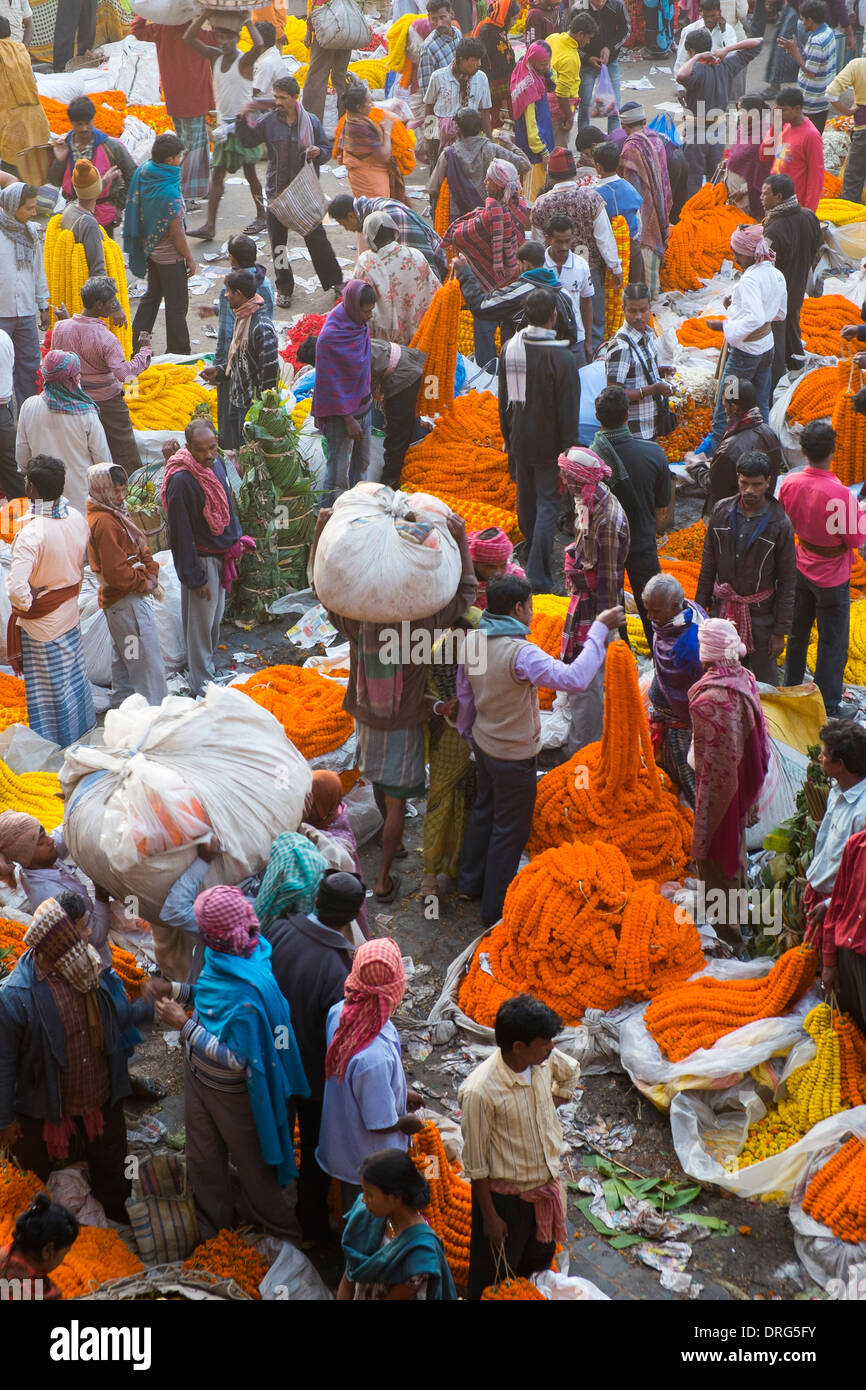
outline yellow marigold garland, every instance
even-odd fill
[[[837,226],[841,226],[866,220],[866,212],[862,203],[850,201],[835,197],[822,197],[819,201],[816,211],[816,215],[820,221],[827,221]]]
[[[63,803],[60,796],[60,782],[56,774],[45,772],[35,772],[16,775],[4,762],[0,761],[0,812],[10,810],[25,812],[36,817],[47,832],[57,827],[63,819]]]
[[[81,289],[89,274],[83,245],[76,243],[72,231],[60,227],[61,215],[57,214],[50,219],[46,230],[44,258],[49,290],[52,329],[56,320],[54,309],[64,304],[71,315],[82,311]],[[121,328],[106,320],[106,324],[118,339],[127,359],[131,355],[132,343],[131,316],[126,272],[120,247],[103,229],[102,234],[106,274],[113,278],[117,286],[119,301],[126,315],[126,325]]]
[[[182,430],[186,427],[197,405],[205,402],[209,405],[213,422],[216,427],[216,390],[197,384],[195,379],[204,364],[200,361],[192,365],[180,365],[168,363],[152,365],[125,386],[124,393],[134,429]]]
[[[248,681],[236,687],[274,715],[283,726],[286,734],[304,758],[314,758],[339,748],[352,734],[354,728],[353,719],[343,710],[344,687],[337,682],[329,680],[314,669],[294,666],[269,666],[252,675]]]
[[[538,594],[533,597],[533,616],[529,639],[553,658],[559,660],[561,656],[562,636],[569,603],[569,598],[548,594]],[[554,698],[554,691],[539,688],[539,707],[548,711],[552,706]]]
[[[628,856],[636,879],[680,879],[691,859],[692,815],[678,801],[655,762],[646,713],[641,699],[634,657],[626,644],[616,640],[609,646],[606,657],[604,724],[601,742],[588,745],[539,781],[529,849],[530,855],[577,840],[593,844],[601,840],[620,847]]]

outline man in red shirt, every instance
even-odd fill
[[[804,97],[797,87],[784,87],[775,99],[775,108],[779,113],[783,123],[781,137],[775,147],[775,156],[771,174],[786,174],[792,179],[800,206],[815,211],[822,196],[824,179],[823,137],[804,113]],[[772,131],[766,139],[772,144],[774,136]]]
[[[823,925],[822,956],[822,981],[827,992],[835,992],[842,1012],[849,1014],[861,1031],[866,1033],[866,831],[860,831],[850,836],[846,844]]]
[[[826,422],[812,421],[803,429],[800,446],[808,462],[804,469],[787,475],[778,486],[778,498],[791,520],[797,536],[796,558],[797,573],[792,630],[788,640],[784,686],[802,683],[812,624],[818,620],[818,651],[814,677],[824,699],[827,715],[834,718],[838,712],[848,651],[851,567],[853,553],[864,539],[857,501],[831,470],[836,442],[835,430]]]
[[[207,197],[209,185],[209,142],[206,117],[215,107],[211,62],[182,41],[187,24],[174,25],[150,23],[139,17],[133,17],[131,29],[132,35],[141,41],[154,43],[166,110],[185,149],[184,159],[181,167],[181,191],[187,202]],[[203,42],[211,43],[211,34],[210,30],[199,36]]]

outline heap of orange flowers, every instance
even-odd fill
[[[662,572],[674,575],[680,583],[686,598],[693,601],[696,595],[700,571],[700,562],[683,560],[660,553],[659,561]]]
[[[424,1214],[432,1228],[442,1241],[453,1278],[458,1285],[468,1284],[471,1219],[471,1188],[457,1161],[450,1161],[446,1155],[439,1130],[433,1121],[426,1121],[423,1127],[413,1138],[410,1153],[413,1161],[427,1181],[431,1196],[429,1205],[424,1209]]]
[[[625,850],[636,879],[680,879],[691,857],[692,816],[665,785],[654,759],[646,713],[641,699],[635,662],[629,647],[616,640],[608,647],[605,671],[604,727],[601,742],[590,744],[539,781],[529,849],[530,855],[577,840],[592,843],[603,840]]]
[[[0,731],[15,723],[28,724],[28,719],[24,681],[11,675],[0,674]]]
[[[650,882],[637,882],[621,850],[599,840],[591,845],[579,842],[562,845],[537,856],[511,882],[505,900],[502,922],[480,943],[458,994],[461,1009],[477,1022],[491,1027],[503,1001],[525,990],[549,1005],[569,1024],[578,1024],[587,1008],[610,1009],[627,999],[648,999],[665,986],[685,979],[704,966],[697,928]]]
[[[426,437],[407,451],[400,484],[404,491],[421,491],[452,496],[472,502],[478,501],[516,513],[516,488],[510,477],[500,429],[497,398],[490,393],[470,391],[456,398],[438,417],[434,428]]]
[[[31,1171],[22,1169],[12,1161],[0,1155],[0,1245],[5,1244],[11,1237],[11,1229],[18,1215],[29,1207],[34,1198],[41,1192],[46,1190],[41,1180]],[[10,1236],[4,1236],[4,1229],[9,1223]]]
[[[866,456],[866,417],[858,413],[854,408],[853,400],[862,383],[862,374],[857,368],[852,372],[847,362],[840,362],[837,367],[839,391],[833,410],[831,421],[836,434],[836,447],[833,460],[833,471],[845,486],[861,481],[863,476],[863,461]]]
[[[147,977],[147,973],[138,966],[134,955],[110,942],[110,946],[112,962],[112,967],[123,983],[128,998],[133,1001],[140,996],[143,983]]]
[[[789,422],[804,425],[814,420],[831,417],[839,391],[840,369],[836,364],[813,369],[804,375],[797,384],[790,398],[786,413]],[[832,355],[839,355],[838,351]]]
[[[561,658],[562,636],[569,605],[569,599],[555,595],[541,594],[533,597],[533,617],[529,636],[529,640],[536,644],[550,656],[557,660]],[[552,690],[538,689],[539,708],[548,710],[553,706],[554,694]]]
[[[800,315],[800,328],[804,345],[808,351],[821,356],[840,356],[845,348],[840,335],[842,327],[861,322],[859,310],[851,301],[840,295],[826,295],[817,298],[808,297],[804,300]]]
[[[126,95],[117,89],[89,94],[96,108],[94,126],[108,135],[117,138],[122,134],[126,115],[134,116],[159,134],[166,132],[174,132],[174,124],[164,105],[127,104]],[[56,135],[66,134],[71,127],[67,114],[67,104],[41,95],[39,99],[48,121],[51,132]]]
[[[859,1243],[866,1240],[866,1146],[860,1138],[852,1137],[839,1151],[820,1168],[810,1181],[803,1199],[803,1212],[825,1226],[838,1238],[851,1243]]]
[[[697,400],[689,394],[676,409],[678,423],[670,434],[659,437],[657,442],[662,446],[670,462],[680,462],[689,450],[696,448],[710,431],[712,419],[713,407],[706,401]]]
[[[689,318],[685,320],[677,327],[676,332],[677,339],[682,345],[704,349],[705,348],[721,349],[724,342],[723,330],[710,327],[710,320],[721,321],[726,316],[717,314]]]
[[[188,1259],[184,1261],[183,1268],[190,1270],[203,1270],[220,1278],[233,1279],[250,1298],[260,1300],[259,1285],[267,1273],[268,1263],[259,1252],[234,1231],[222,1228],[217,1235],[197,1246]]]
[[[399,171],[404,177],[410,175],[416,168],[415,137],[402,121],[394,119],[380,108],[374,106],[369,113],[370,119],[382,126],[387,118],[391,136],[391,152]],[[339,118],[334,137],[333,146],[335,155],[340,148],[340,142],[345,120],[345,114]]]
[[[410,346],[426,353],[424,389],[418,392],[416,414],[430,414],[441,410],[454,400],[454,393],[459,323],[462,306],[462,295],[458,281],[450,275],[445,283],[436,290],[429,306],[414,334]]]
[[[720,270],[723,261],[731,258],[730,237],[738,226],[755,221],[741,210],[728,204],[724,184],[707,184],[685,203],[678,223],[671,227],[661,269],[661,287],[665,290],[698,290]]]
[[[719,980],[708,976],[669,988],[652,1000],[644,1015],[645,1025],[665,1056],[674,1061],[681,1061],[696,1050],[710,1048],[723,1036],[757,1020],[781,1016],[806,994],[817,975],[818,954],[812,946],[799,945],[785,952],[775,963],[768,975],[761,978]]]
[[[528,1279],[521,1277],[515,1277],[506,1279],[497,1284],[486,1287],[481,1295],[481,1301],[509,1301],[522,1300],[529,1301],[536,1300],[547,1301],[544,1294]]]
[[[822,191],[822,198],[840,199],[842,194],[842,178],[835,174],[825,168],[824,175],[824,181]]]
[[[483,502],[472,500],[468,501],[440,490],[430,493],[444,503],[456,514],[464,519],[467,532],[478,531],[494,527],[503,530],[514,543],[522,539],[516,512],[509,511]]]
[[[144,1266],[139,1258],[133,1254],[115,1230],[83,1225],[75,1242],[64,1260],[49,1276],[56,1285],[65,1299],[78,1298],[93,1292],[105,1283],[143,1272]]]
[[[20,958],[28,949],[23,938],[28,929],[27,925],[13,919],[0,918],[0,971],[4,968],[7,973],[11,973]],[[147,972],[139,968],[133,954],[117,946],[113,943],[109,943],[112,957],[112,967],[123,982],[127,997],[132,1001],[140,996],[142,984],[147,977]]]
[[[683,560],[700,562],[702,556],[707,527],[699,520],[689,526],[669,533],[659,553]]]
[[[288,737],[306,760],[337,749],[351,736],[354,727],[352,719],[342,708],[344,689],[340,684],[325,677],[313,668],[278,665],[263,668],[238,688],[258,704],[272,713],[282,725]]]

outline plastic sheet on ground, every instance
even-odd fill
[[[65,753],[58,745],[42,737],[27,725],[14,723],[0,733],[0,759],[17,775],[27,772],[46,771],[58,773],[63,763]]]
[[[861,1106],[832,1118],[841,1122],[837,1132],[824,1148],[813,1153],[794,1187],[789,1214],[795,1233],[795,1249],[809,1276],[834,1297],[860,1301],[866,1300],[866,1241],[854,1243],[839,1239],[825,1226],[807,1215],[803,1210],[802,1203],[810,1182],[817,1172],[853,1136],[866,1141],[866,1107]],[[844,1291],[832,1286],[834,1281],[842,1281]]]
[[[684,1173],[700,1181],[716,1185],[740,1197],[748,1198],[774,1194],[788,1200],[814,1155],[839,1141],[854,1116],[866,1115],[866,1107],[832,1116],[815,1125],[802,1139],[781,1152],[759,1162],[740,1168],[737,1157],[744,1145],[749,1126],[763,1118],[768,1111],[753,1081],[742,1081],[737,1086],[714,1094],[682,1092],[673,1099],[670,1112],[671,1131],[675,1151]]]
[[[599,1289],[592,1281],[565,1273],[551,1270],[546,1270],[531,1276],[531,1280],[549,1301],[610,1301],[610,1296]]]
[[[294,1245],[265,1235],[254,1242],[255,1247],[262,1256],[270,1261],[269,1269],[259,1285],[259,1291],[263,1301],[331,1301],[333,1296],[306,1255]]]
[[[576,1027],[565,1027],[557,1039],[557,1046],[578,1061],[583,1075],[599,1074],[621,1070],[618,1059],[618,1037],[621,1021],[640,1005],[624,1004],[606,1013],[596,1010],[587,1010],[583,1024]],[[459,985],[485,932],[467,946],[448,967],[440,995],[427,1018],[427,1025],[433,1025],[445,1019],[451,1019],[462,1032],[470,1038],[479,1054],[492,1052],[496,1045],[493,1029],[477,1023],[462,1011],[458,1002]]]
[[[636,1087],[660,1109],[668,1109],[679,1092],[698,1090],[726,1090],[753,1068],[773,1057],[786,1056],[803,1035],[802,1020],[818,1001],[815,991],[811,991],[786,1016],[755,1021],[724,1036],[708,1049],[698,1049],[685,1059],[675,1062],[666,1059],[644,1024],[645,1003],[638,1006],[621,1023],[619,1031],[620,1061]],[[763,977],[775,963],[767,957],[749,961],[713,960],[699,976],[726,980]]]

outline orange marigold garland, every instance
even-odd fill
[[[800,315],[800,327],[804,345],[808,351],[821,356],[841,356],[845,349],[840,335],[842,326],[861,323],[860,314],[857,308],[850,300],[840,295],[826,295],[819,297],[809,297],[804,300]]]
[[[200,1244],[183,1264],[184,1269],[201,1269],[221,1278],[234,1279],[241,1289],[253,1299],[260,1299],[259,1286],[268,1269],[268,1263],[259,1252],[235,1231],[222,1228],[216,1236]]]
[[[863,476],[863,461],[866,456],[866,418],[854,410],[853,399],[861,385],[862,373],[845,362],[840,362],[837,367],[840,390],[832,413],[832,425],[836,433],[836,446],[833,462],[833,471],[845,486],[861,481]]]
[[[631,243],[627,220],[619,214],[610,220],[622,269],[622,281],[615,285],[611,271],[606,270],[604,280],[605,315],[604,339],[608,340],[616,333],[622,324],[624,316],[622,291],[624,285],[629,283],[631,247]]]
[[[110,942],[110,946],[113,969],[123,982],[125,991],[129,1000],[134,1000],[140,997],[142,985],[148,974],[138,966],[134,955]]]
[[[799,945],[783,953],[766,976],[759,978],[720,980],[708,976],[669,988],[652,1000],[644,1015],[645,1025],[667,1058],[679,1062],[698,1049],[712,1047],[719,1038],[754,1021],[783,1015],[807,992],[816,977],[818,958],[815,948]]]
[[[576,842],[546,851],[521,870],[508,888],[501,921],[479,945],[458,994],[460,1008],[478,1023],[491,1027],[501,1003],[520,992],[529,992],[556,1010],[568,1024],[578,1024],[587,1008],[610,1009],[627,999],[645,999],[667,984],[686,979],[704,965],[698,934],[691,920],[682,920],[675,905],[660,895],[654,883],[636,881],[621,850],[599,840],[593,845]]]
[[[702,557],[707,528],[702,521],[699,520],[688,527],[670,532],[660,550],[660,554],[667,556],[700,564]]]
[[[29,1207],[36,1195],[47,1190],[35,1173],[22,1169],[11,1160],[0,1156],[0,1221],[11,1221],[13,1225],[18,1215]]]
[[[49,1276],[56,1285],[65,1299],[78,1298],[93,1292],[107,1282],[128,1277],[143,1271],[144,1266],[138,1257],[133,1254],[115,1230],[83,1225],[75,1242],[64,1260]]]
[[[450,213],[450,191],[447,177],[442,182],[437,200],[434,221],[434,229],[440,237],[444,237],[451,220]]]
[[[570,599],[556,595],[540,594],[533,597],[533,616],[529,637],[531,641],[555,659],[559,660],[561,656],[562,636]],[[553,706],[554,694],[552,690],[538,689],[539,708],[548,710]]]
[[[382,126],[387,118],[390,126],[392,156],[400,173],[405,177],[412,173],[416,167],[415,136],[402,121],[394,119],[381,109],[374,106],[369,114],[372,120]],[[340,156],[340,141],[345,121],[345,114],[338,121],[333,142],[333,151],[339,163],[343,162]]]
[[[737,226],[754,221],[740,209],[727,204],[727,194],[723,184],[707,184],[684,204],[679,222],[671,227],[661,270],[661,287],[665,290],[698,290],[720,270],[723,261],[731,258],[730,237]]]
[[[409,345],[427,354],[423,387],[418,393],[416,414],[431,414],[441,410],[454,400],[454,394],[459,322],[462,305],[462,295],[458,281],[451,276],[438,288]]]
[[[434,429],[422,440],[407,451],[401,478],[401,487],[405,492],[421,491],[458,497],[465,502],[476,501],[516,513],[516,488],[508,473],[508,461],[500,429],[497,398],[492,393],[470,391],[458,397],[438,416]]]
[[[439,1130],[434,1121],[426,1121],[421,1131],[412,1138],[411,1157],[428,1183],[431,1196],[429,1205],[423,1211],[432,1228],[442,1241],[453,1278],[457,1284],[464,1285],[468,1283],[471,1222],[471,1186],[463,1176],[459,1162],[448,1160]]]
[[[548,1301],[543,1293],[528,1279],[521,1277],[512,1277],[485,1288],[481,1295],[481,1301]]]
[[[792,423],[806,424],[817,419],[831,419],[840,388],[839,383],[840,377],[838,365],[833,365],[813,369],[802,377],[793,391],[786,412],[787,419]],[[838,344],[838,351],[832,354],[838,356],[842,345]]]
[[[443,502],[456,514],[464,518],[467,532],[478,531],[493,527],[504,530],[511,540],[516,543],[522,538],[516,513],[475,500],[469,500],[436,489],[430,493]]]
[[[840,199],[842,192],[842,178],[826,169],[824,170],[824,180],[821,198]]]
[[[705,400],[696,399],[690,394],[686,394],[676,405],[677,426],[667,435],[659,437],[658,441],[671,462],[680,462],[688,451],[697,447],[710,431],[713,410],[713,406]]]
[[[811,1179],[803,1199],[803,1212],[825,1226],[839,1239],[852,1243],[859,1243],[866,1240],[866,1146],[860,1138],[852,1137],[836,1154],[825,1163]]]
[[[633,654],[625,644],[616,640],[607,648],[603,739],[578,751],[573,757],[539,781],[529,849],[530,855],[577,840],[592,843],[606,841],[626,851],[635,878],[663,880],[681,878],[691,858],[692,815],[678,802],[656,765]]]
[[[263,668],[237,688],[275,716],[283,726],[287,736],[305,759],[317,757],[341,747],[353,733],[353,720],[342,708],[344,689],[339,683],[329,680],[314,669],[279,665]]]
[[[721,349],[724,342],[724,336],[722,330],[709,327],[708,317],[701,316],[686,319],[677,327],[676,332],[677,339],[682,345],[691,347]],[[714,320],[723,320],[725,315],[709,315]]]

